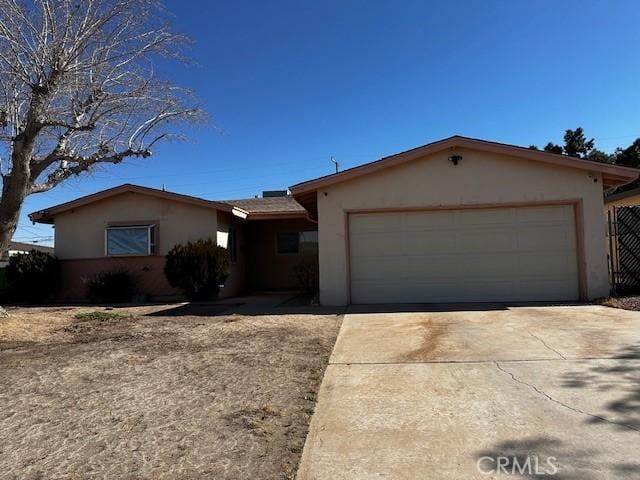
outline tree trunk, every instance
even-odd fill
[[[24,148],[17,140],[14,144],[12,159],[12,168],[10,173],[3,178],[2,195],[0,202],[0,254],[7,252],[9,244],[17,227],[22,204],[28,192],[30,171],[28,159],[24,159]]]

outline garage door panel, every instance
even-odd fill
[[[485,279],[490,279],[496,277],[501,278],[513,276],[517,268],[517,260],[515,254],[505,254],[500,252],[485,254],[475,254],[465,255],[465,262],[460,273],[462,277]]]
[[[426,216],[421,212],[412,212],[404,215],[404,224],[408,231],[435,230],[449,229],[457,223],[456,218],[450,215],[448,211],[434,211],[431,215]],[[386,214],[390,216],[398,215],[394,213],[395,214]]]
[[[547,207],[530,207],[518,209],[514,209],[517,217],[519,224],[539,225],[543,226],[548,225],[560,225],[573,224],[574,216],[573,208],[568,206],[551,206]]]
[[[425,253],[425,245],[428,245],[430,250],[443,253],[456,253],[458,249],[458,245],[450,231],[440,230],[436,230],[415,232],[407,232],[404,236],[404,251],[410,255],[420,255]]]
[[[370,214],[351,214],[349,220],[352,303],[403,302],[452,302],[566,300],[578,299],[578,275],[573,207],[568,206],[550,207],[504,208],[449,211]]]
[[[366,234],[377,232],[387,232],[400,229],[403,223],[403,218],[397,215],[375,214],[377,215],[355,215],[350,218],[350,223],[355,233]]]
[[[419,280],[425,277],[424,272],[429,271],[431,277],[439,279],[450,277],[456,278],[459,274],[455,260],[457,253],[451,254],[443,254],[439,255],[433,254],[427,254],[419,256],[412,256],[406,260],[406,278],[414,281]]]
[[[392,256],[382,258],[368,257],[359,259],[360,268],[352,272],[352,280],[355,281],[386,282],[391,282],[397,280],[403,280],[406,276],[406,258],[399,256]]]
[[[456,219],[457,217],[457,224],[464,227],[467,226],[475,226],[488,227],[492,225],[503,225],[513,223],[515,215],[512,209],[479,209],[477,210],[472,209],[464,211],[451,211]]]
[[[572,225],[559,225],[557,226],[548,226],[542,230],[540,227],[521,227],[516,230],[515,240],[519,250],[532,251],[538,251],[543,250],[573,252],[575,251],[575,230]]]
[[[471,229],[462,229],[458,231],[455,238],[459,252],[463,254],[502,252],[510,252],[514,251],[514,236],[513,232],[506,231],[505,227],[479,227]]]
[[[350,239],[352,251],[357,252],[357,256],[365,257],[372,256],[379,256],[379,252],[382,251],[388,252],[387,255],[393,255],[394,246],[402,245],[404,236],[401,232],[378,233],[377,232],[369,235],[358,235]]]
[[[545,276],[553,276],[561,274],[572,278],[577,276],[577,265],[574,258],[572,258],[570,253],[563,252],[557,253],[553,252],[545,253],[537,253],[523,253],[518,255],[515,259],[517,264],[515,268],[520,271],[522,276]]]

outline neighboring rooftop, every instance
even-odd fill
[[[280,196],[231,200],[226,200],[223,202],[229,204],[248,212],[249,219],[256,218],[262,218],[270,216],[283,216],[302,217],[306,216],[306,210],[290,195]]]
[[[605,204],[625,199],[631,197],[640,195],[640,187],[636,187],[631,189],[621,191],[617,191],[613,193],[606,195],[604,200]]]
[[[35,244],[13,241],[9,243],[8,251],[29,251],[34,250],[43,252],[48,253],[53,253],[53,247]]]
[[[13,241],[9,243],[8,249],[0,257],[0,266],[5,267],[8,261],[10,252],[29,252],[32,250],[34,250],[46,253],[53,254],[54,250],[53,247],[35,244]]]

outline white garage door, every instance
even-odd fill
[[[450,210],[419,212],[353,214],[349,215],[351,296],[352,303],[421,302],[477,302],[575,300],[579,298],[574,214],[571,206]]]

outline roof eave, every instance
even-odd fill
[[[27,215],[32,223],[50,224],[54,224],[53,216],[48,215],[47,210],[40,210],[42,211],[33,212]]]
[[[267,220],[288,219],[292,219],[307,218],[307,210],[303,211],[291,211],[273,212],[275,211],[267,212],[250,212],[248,215],[247,220]]]
[[[329,175],[294,185],[289,188],[296,200],[301,194],[339,183],[394,166],[400,165],[418,158],[452,148],[467,148],[496,153],[568,167],[577,168],[602,174],[604,186],[621,186],[638,178],[640,170],[628,167],[607,164],[586,160],[565,155],[557,154],[510,145],[458,136],[455,136],[390,156],[334,174]]]
[[[53,224],[56,215],[102,200],[124,193],[138,193],[168,200],[176,201],[218,210],[228,212],[238,216],[246,214],[244,210],[226,203],[207,200],[171,192],[167,192],[147,187],[129,184],[125,184],[98,192],[45,209],[39,211],[33,212],[28,215],[32,222],[48,224]]]

